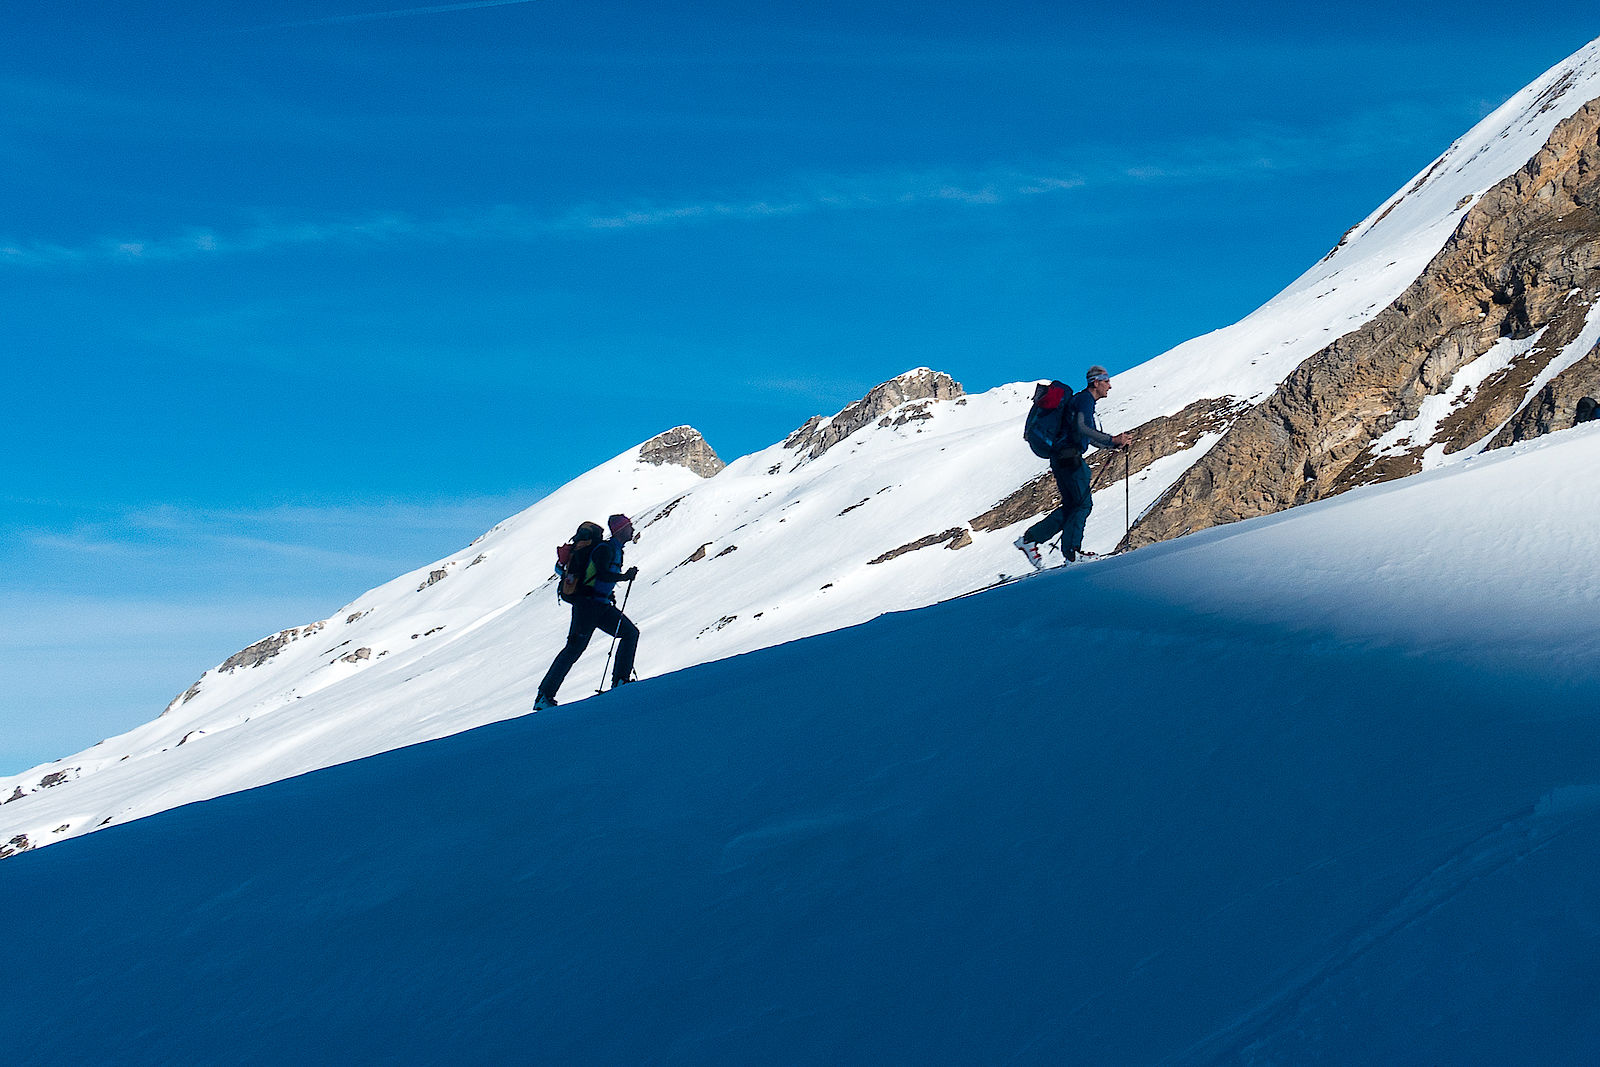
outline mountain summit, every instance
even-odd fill
[[[639,448],[639,460],[653,465],[674,464],[681,466],[704,478],[713,477],[724,468],[725,464],[697,430],[688,426],[679,426],[647,441]]]

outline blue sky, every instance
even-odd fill
[[[0,97],[0,338],[13,400],[0,430],[5,612],[0,628],[0,772],[65,754],[148,719],[205,669],[261,635],[323,617],[370,586],[450,551],[594,464],[674,424],[695,424],[727,459],[756,449],[913,365],[947,370],[971,390],[1103,364],[1123,369],[1258,307],[1492,107],[1589,40],[1594,28],[1511,22],[1489,4],[1424,5],[1402,21],[1375,3],[1298,11],[1268,4],[1143,5],[1135,14],[1057,4],[657,5],[517,0],[423,6],[285,3],[245,9],[176,2],[138,13],[100,2],[12,7]]]

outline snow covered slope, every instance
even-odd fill
[[[1117,377],[1117,389],[1102,411],[1108,425],[1134,426],[1204,398],[1231,398],[1249,403],[1260,402],[1304,361],[1341,336],[1357,330],[1389,305],[1417,278],[1480,196],[1531,159],[1563,120],[1600,95],[1600,42],[1599,38],[1531,83],[1454,143],[1426,169],[1350,230],[1327,256],[1262,307],[1238,323],[1191,340]]]
[[[1571,430],[1444,469],[840,631],[656,678],[608,695],[160,815],[0,863],[10,968],[0,1030],[29,1060],[120,1063],[325,1061],[623,1063],[1593,1063],[1600,1054],[1600,1009],[1591,993],[1600,917],[1600,571],[1592,472],[1600,468],[1600,425]]]
[[[675,465],[651,466],[630,452],[598,467],[454,555],[366,593],[328,618],[269,637],[208,673],[156,720],[68,759],[0,781],[0,841],[9,851],[46,844],[128,819],[524,713],[533,703],[537,682],[564,641],[569,609],[556,600],[551,572],[555,546],[570,537],[578,522],[620,511],[633,515],[641,536],[627,558],[642,571],[627,608],[644,633],[636,666],[642,678],[844,626],[981,586],[1023,563],[1005,535],[984,534],[960,552],[934,546],[880,563],[872,562],[926,533],[958,526],[993,503],[991,476],[1019,482],[1037,465],[1019,439],[1023,387],[1009,387],[978,397],[903,406],[904,423],[868,426],[814,459],[782,444],[739,460],[708,480]],[[597,638],[560,695],[564,701],[581,699],[598,685],[607,642]]]
[[[643,537],[628,557],[642,572],[627,609],[644,631],[637,668],[644,678],[813,635],[981,587],[1023,566],[1011,543],[1038,508],[996,527],[974,521],[1039,477],[1043,465],[1024,449],[1018,435],[1031,382],[962,398],[946,387],[892,407],[821,451],[816,445],[841,416],[822,421],[705,479],[680,466],[648,464],[630,449],[497,527],[460,553],[371,591],[329,617],[276,634],[208,673],[155,721],[76,755],[0,781],[0,855],[73,837],[103,826],[521,714],[531,705],[537,681],[564,639],[566,609],[555,601],[548,573],[554,547],[581,521],[621,510],[634,517]],[[1331,339],[1368,321],[1419,273],[1475,199],[1536,152],[1555,125],[1600,92],[1599,40],[1524,90],[1451,147],[1435,164],[1353,230],[1329,256],[1252,316],[1120,375],[1102,414],[1108,428],[1125,428],[1208,399],[1240,404],[1257,400]],[[1127,525],[1216,443],[1216,432],[1135,473],[1126,499],[1119,485],[1098,494],[1085,545],[1100,552],[1117,545]],[[598,685],[605,645],[598,637],[560,696],[578,699]],[[891,383],[899,397],[937,377],[922,369]],[[910,678],[917,666],[907,662],[884,667]]]

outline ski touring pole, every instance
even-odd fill
[[[1132,447],[1131,443],[1124,449],[1125,483],[1125,536],[1123,544],[1125,548],[1129,547],[1128,542],[1131,532],[1131,488],[1130,473],[1131,465],[1130,456]]]
[[[619,639],[620,625],[618,629],[619,633],[613,635],[613,639],[610,645],[600,681],[600,687],[596,689],[596,694],[602,694],[605,690],[606,679],[609,674],[609,667]],[[633,581],[629,580],[624,594],[623,601],[619,609],[619,613],[625,613],[626,605],[631,592]]]

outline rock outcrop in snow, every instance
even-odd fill
[[[1296,370],[1267,400],[1236,421],[1206,456],[1189,468],[1166,495],[1133,529],[1133,545],[1148,544],[1202,528],[1271,512],[1438,465],[1448,457],[1497,447],[1571,425],[1577,400],[1600,385],[1600,102],[1594,99],[1560,124],[1532,160],[1477,201],[1423,274],[1369,324],[1330,345]]]
[[[799,453],[804,460],[814,460],[843,440],[910,401],[954,400],[964,395],[961,385],[948,375],[925,368],[918,368],[881,384],[831,418],[815,416],[787,438],[783,446]],[[927,407],[901,413],[901,424],[926,417]]]
[[[641,446],[639,454],[641,460],[652,465],[673,464],[687,468],[703,478],[713,477],[727,466],[698,431],[689,426],[678,426],[653,438]]]

